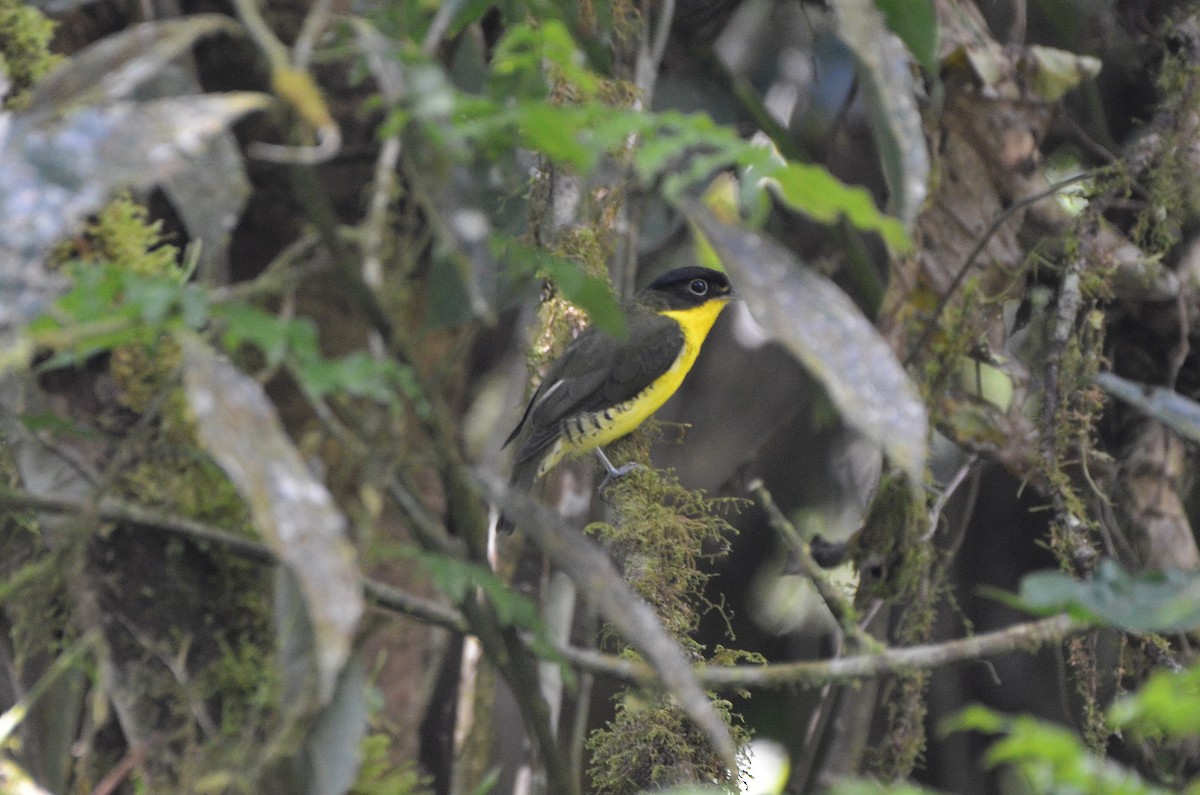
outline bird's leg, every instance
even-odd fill
[[[605,468],[607,473],[599,487],[600,491],[604,489],[613,481],[641,467],[641,465],[635,462],[628,462],[620,467],[616,467],[611,463],[601,447],[594,448],[594,451]]]

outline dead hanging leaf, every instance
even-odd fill
[[[699,228],[729,271],[736,291],[745,299],[753,316],[769,335],[792,353],[820,382],[846,421],[883,449],[895,465],[904,471],[914,486],[920,485],[927,455],[928,416],[916,388],[885,341],[849,297],[832,282],[801,263],[795,255],[765,235],[726,225],[696,205],[686,210],[690,219]]]
[[[187,231],[189,238],[199,244],[199,271],[202,281],[218,284],[228,281],[228,243],[250,196],[251,188],[240,149],[232,132],[227,129],[212,137],[198,154],[189,156],[183,167],[161,180],[160,184]],[[143,85],[137,94],[141,99],[152,99],[201,94],[203,89],[194,73],[176,64],[168,64],[159,76]]]
[[[99,208],[118,187],[152,185],[187,165],[188,158],[202,154],[211,138],[223,132],[239,116],[265,106],[270,99],[254,92],[163,99],[147,102],[119,101],[100,106],[89,106],[42,123],[23,115],[12,119],[7,135],[0,139],[0,246],[1,282],[7,282],[8,257],[19,258],[19,265],[37,264],[55,242],[72,232],[85,217]],[[8,313],[0,311],[0,322]]]
[[[836,0],[832,3],[838,35],[854,54],[858,65],[858,72],[871,121],[872,133],[877,143],[890,195],[890,212],[902,220],[906,229],[910,230],[928,195],[930,159],[917,102],[917,86],[908,51],[902,41],[887,28],[883,16],[872,0]]]
[[[350,654],[352,636],[363,609],[360,576],[353,549],[346,537],[346,521],[323,484],[314,478],[284,430],[272,406],[259,384],[192,335],[179,335],[184,355],[184,387],[196,421],[198,440],[229,477],[250,508],[255,527],[278,558],[288,566],[300,585],[315,639],[315,663],[319,703],[326,704],[332,696],[338,678]]]
[[[65,285],[61,277],[45,272],[41,262],[55,243],[70,234],[118,188],[151,186],[185,168],[191,157],[202,154],[211,140],[225,132],[235,119],[272,101],[266,95],[251,93],[216,94],[137,101],[128,98],[137,87],[162,72],[170,60],[203,35],[237,28],[226,18],[213,15],[144,25],[95,43],[52,72],[31,93],[29,109],[16,114],[0,115],[0,291],[7,297],[0,304],[0,329],[16,326],[42,310]]]
[[[1083,81],[1099,74],[1103,62],[1093,56],[1081,55],[1050,47],[1033,45],[1022,51],[1007,49],[989,37],[983,36],[966,42],[947,56],[948,62],[954,64],[962,60],[969,64],[977,79],[983,96],[994,99],[1036,99],[1047,104],[1057,102],[1065,94]]]

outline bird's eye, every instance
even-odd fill
[[[702,279],[695,279],[689,284],[689,289],[694,295],[699,296],[706,295],[709,289],[708,283]]]

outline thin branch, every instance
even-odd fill
[[[983,233],[970,253],[940,298],[929,320],[917,341],[910,350],[905,362],[906,367],[912,365],[938,328],[938,322],[967,275],[992,238],[1009,219],[1018,211],[1053,196],[1064,188],[1074,184],[1097,176],[1102,170],[1098,169],[1083,172],[1053,184],[1042,191],[1026,196],[1003,209]]]
[[[389,220],[388,211],[396,186],[396,168],[401,154],[401,143],[399,135],[391,135],[383,140],[376,162],[368,214],[363,226],[364,231],[362,277],[365,284],[378,293],[384,287],[384,273],[383,266],[385,237]]]
[[[1064,614],[960,639],[903,648],[887,648],[877,653],[861,654],[836,659],[735,666],[700,665],[694,668],[698,682],[706,688],[725,690],[794,687],[812,687],[932,669],[959,662],[976,661],[1003,653],[1033,650],[1048,643],[1058,642],[1089,629],[1089,625]],[[252,561],[268,564],[277,560],[267,547],[227,530],[107,498],[95,508],[97,517],[105,521],[122,522],[204,543],[217,544]],[[468,623],[456,608],[404,592],[377,580],[363,578],[364,595],[376,606],[465,635]],[[655,669],[647,663],[562,644],[555,651],[580,670],[634,684],[654,686],[660,681]],[[0,485],[0,505],[80,516],[89,507],[82,502],[63,498],[37,496]]]
[[[194,542],[217,545],[250,561],[263,564],[276,564],[278,560],[274,553],[263,544],[234,532],[198,521],[149,509],[123,501],[110,498],[101,499],[95,507],[83,502],[61,497],[39,496],[0,485],[0,505],[11,508],[27,509],[49,513],[79,516],[92,515],[104,522],[117,522],[186,538]],[[378,581],[364,578],[363,585],[365,596],[379,607],[460,633],[466,632],[466,624],[460,612],[449,606],[404,592]]]
[[[780,510],[760,479],[755,479],[748,487],[766,512],[771,526],[786,544],[797,560],[803,572],[810,580],[844,634],[851,648],[856,651],[880,649],[880,643],[863,630],[857,623],[857,612],[848,598],[831,580],[827,573],[813,558],[810,544]]]
[[[647,109],[649,109],[659,70],[666,48],[675,13],[676,0],[663,0],[659,4],[659,14],[653,34],[653,42],[648,35],[643,35],[642,45],[639,49],[636,80]]]
[[[1018,651],[1032,651],[1045,644],[1058,642],[1089,629],[1089,625],[1064,614],[965,638],[904,648],[890,648],[878,653],[856,655],[827,660],[817,660],[763,665],[697,666],[696,677],[705,687],[718,690],[769,689],[788,687],[819,687],[829,683],[844,683],[933,669],[960,662],[977,661],[996,655]],[[558,650],[574,666],[598,674],[628,682],[649,685],[657,681],[653,671],[646,663],[603,654],[590,650],[571,647]]]
[[[317,40],[321,34],[327,27],[334,0],[317,0],[311,7],[302,24],[300,32],[293,46],[292,53],[292,64],[301,71],[307,71],[315,49]]]
[[[946,506],[963,482],[972,471],[979,458],[978,453],[971,453],[939,494],[929,512],[928,524],[929,530],[922,536],[921,542],[929,542],[937,532],[941,517]]]
[[[465,0],[444,0],[439,5],[422,43],[422,54],[431,57],[435,54],[456,16],[465,4]]]

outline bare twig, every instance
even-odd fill
[[[465,0],[444,0],[439,5],[422,43],[422,53],[427,56],[431,56],[436,52],[455,17],[465,4]]]
[[[1090,626],[1063,614],[966,638],[824,660],[733,666],[700,665],[693,668],[701,686],[722,690],[822,686],[930,669],[1017,651],[1029,651],[1085,631]],[[200,522],[138,507],[118,500],[105,499],[96,508],[99,519],[123,522],[205,543],[217,544],[254,562],[274,563],[274,555],[263,545],[229,531]],[[365,596],[378,607],[461,633],[469,631],[464,615],[452,607],[404,592],[380,581],[363,578]],[[555,650],[578,669],[630,683],[653,686],[659,676],[649,663],[561,644]],[[83,514],[88,505],[76,500],[36,496],[17,489],[0,487],[0,505],[74,515]]]
[[[396,185],[396,169],[402,148],[399,135],[391,135],[384,139],[376,160],[370,204],[367,217],[364,223],[363,259],[362,272],[364,284],[378,292],[383,288],[383,265],[384,241],[388,223],[388,211]]]
[[[949,501],[964,481],[972,471],[979,457],[978,453],[971,453],[967,458],[937,497],[929,513],[929,529],[921,539],[924,543],[930,541],[937,531],[941,515]]]
[[[845,683],[938,668],[954,663],[979,660],[1000,654],[1018,651],[1032,651],[1045,644],[1058,642],[1087,630],[1089,626],[1064,614],[965,638],[904,648],[890,648],[878,653],[854,655],[835,659],[753,665],[721,666],[697,666],[697,678],[706,687],[719,690],[734,690],[742,688],[767,689],[790,687],[820,687],[827,683]],[[646,663],[572,647],[559,650],[567,660],[577,667],[624,681],[649,684],[656,680],[653,671]]]
[[[749,488],[766,512],[772,527],[796,557],[802,571],[810,580],[844,634],[853,651],[878,650],[879,642],[860,628],[857,622],[857,613],[850,601],[830,579],[827,573],[814,560],[809,542],[802,538],[799,532],[783,514],[774,502],[761,480],[756,479],[749,484]]]
[[[1101,170],[1089,170],[1073,176],[1051,185],[1044,190],[1025,197],[1004,208],[984,232],[940,298],[920,337],[910,350],[905,362],[906,366],[911,366],[937,329],[940,317],[949,305],[950,301],[991,239],[1008,220],[1018,211],[1053,196],[1067,186],[1096,177]]]
[[[334,0],[317,0],[312,5],[302,24],[300,32],[292,48],[292,63],[297,69],[306,70],[311,61],[317,40],[327,26]]]
[[[263,544],[234,532],[202,522],[146,508],[116,499],[101,499],[94,508],[96,517],[106,522],[118,522],[151,530],[164,532],[204,544],[213,544],[253,562],[268,564],[278,562],[274,553]],[[376,580],[364,579],[363,586],[366,597],[378,606],[460,633],[467,631],[462,614],[448,606],[401,591]],[[84,515],[92,508],[84,502],[62,497],[39,496],[20,490],[0,486],[0,505],[66,515]]]

